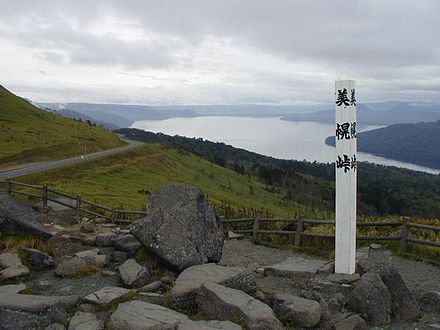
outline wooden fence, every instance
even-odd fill
[[[85,214],[107,219],[109,222],[120,223],[129,223],[146,215],[144,211],[123,210],[115,207],[110,207],[82,198],[81,196],[68,194],[54,189],[45,185],[34,185],[10,180],[6,178],[6,181],[0,181],[0,190],[9,194],[14,194],[32,197],[41,201],[43,207],[47,207],[49,202],[56,203],[75,210],[78,217]]]
[[[318,225],[326,225],[335,226],[335,222],[328,220],[289,219],[279,218],[260,218],[258,215],[254,218],[228,219],[222,219],[220,223],[223,225],[235,226],[240,225],[241,229],[231,229],[238,234],[246,234],[251,236],[254,242],[258,242],[258,236],[266,234],[285,235],[292,236],[292,242],[295,247],[301,247],[303,237],[312,237],[324,239],[334,239],[336,235],[332,234],[321,233],[306,231],[307,227]],[[440,232],[440,227],[410,222],[409,218],[405,217],[400,221],[364,222],[357,222],[357,228],[368,227],[395,227],[400,230],[400,235],[382,236],[367,236],[357,235],[357,241],[367,240],[376,241],[400,241],[400,249],[405,253],[408,249],[408,243],[415,243],[429,246],[440,247],[440,242],[415,238],[414,234],[411,234],[411,228],[432,231],[437,233]],[[270,226],[283,227],[282,224],[292,224],[295,230],[266,229],[260,229],[264,223],[264,227]]]

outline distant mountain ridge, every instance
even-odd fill
[[[440,120],[440,106],[434,105],[413,105],[403,102],[388,102],[389,107],[381,107],[377,106],[376,108],[381,110],[373,110],[369,107],[374,107],[374,104],[362,105],[364,104],[358,104],[357,109],[357,120],[358,124],[367,125],[390,125],[400,123],[413,123],[426,122]],[[295,114],[284,117],[283,120],[294,121],[309,121],[327,123],[333,124],[335,120],[335,115],[334,110],[324,110],[308,114]]]
[[[397,124],[382,128],[364,132],[358,134],[358,150],[393,159],[433,168],[440,168],[440,120],[435,122],[423,122],[416,124]],[[326,144],[333,146],[335,145],[335,137],[329,137],[325,140]]]

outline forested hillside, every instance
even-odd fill
[[[358,135],[358,150],[389,158],[434,168],[440,168],[440,120],[436,122],[423,122],[416,124],[398,124],[382,128],[360,133]],[[326,144],[334,146],[334,137],[330,137],[326,139]]]
[[[134,129],[122,129],[117,131],[129,138],[144,141],[163,143],[198,155],[208,160],[239,173],[260,179],[268,185],[268,189],[282,192],[286,200],[293,201],[326,210],[332,210],[334,203],[334,165],[291,160],[281,160],[261,155],[221,143],[216,143],[199,139],[153,133]],[[433,218],[440,217],[440,176],[393,167],[388,167],[366,163],[358,163],[358,208],[360,214],[371,215],[393,215],[420,216]]]

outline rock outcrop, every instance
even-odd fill
[[[45,229],[42,225],[39,224],[36,218],[36,212],[27,204],[7,194],[0,193],[0,232],[4,234],[27,234],[34,235],[44,240],[47,240],[52,237],[51,233]]]
[[[214,214],[201,190],[195,187],[184,184],[177,184],[160,188],[152,193],[146,209],[146,217],[136,221],[130,229],[132,233],[144,246],[152,251],[166,263],[175,269],[181,271],[193,265],[219,261],[221,257],[224,238],[224,234],[219,229]]]

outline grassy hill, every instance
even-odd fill
[[[300,215],[328,216],[328,213],[320,212],[294,202],[286,202],[283,194],[268,190],[266,185],[246,175],[239,174],[203,159],[193,154],[158,144],[146,143],[145,146],[125,153],[93,161],[87,161],[80,164],[20,178],[19,181],[38,184],[47,184],[65,192],[73,193],[109,206],[121,207],[127,209],[143,209],[147,202],[150,192],[163,185],[178,182],[193,184],[202,189],[219,215],[234,216],[249,216],[256,212],[266,216],[277,216],[294,217]]]
[[[39,109],[28,102],[6,90],[4,87],[0,86],[0,168],[6,168],[17,164],[44,161],[69,157],[97,151],[115,147],[123,145],[118,137],[106,129],[90,125],[86,123],[76,121]]]

